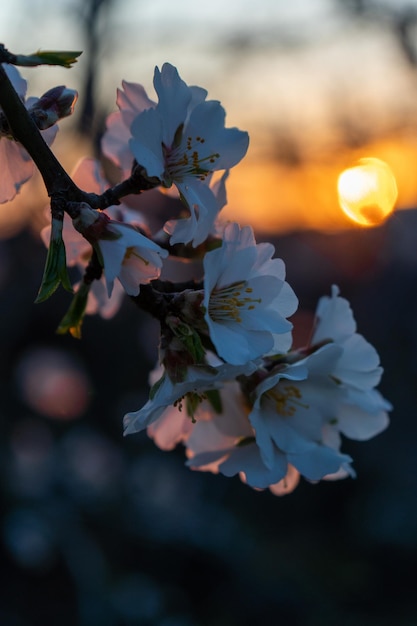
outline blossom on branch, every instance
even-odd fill
[[[125,292],[121,282],[116,281],[109,297],[105,274],[98,280],[94,280],[89,291],[86,313],[90,315],[98,313],[104,318],[111,318],[118,310]],[[73,226],[71,219],[65,214],[62,234],[66,252],[67,267],[77,267],[82,275],[83,274],[92,256],[93,250],[92,245]],[[101,194],[110,186],[102,174],[100,166],[97,160],[90,158],[83,158],[77,164],[72,174],[73,181],[81,188],[92,193]],[[143,217],[139,212],[130,209],[122,202],[120,205],[108,207],[105,214],[113,220],[142,229],[146,228]],[[49,245],[51,225],[48,225],[41,232],[41,237],[47,247]],[[73,286],[78,291],[79,283]]]
[[[194,380],[193,393],[199,393],[199,400],[189,414],[185,393],[180,399],[174,385],[169,394],[166,387],[173,384],[162,378],[161,389],[156,390],[155,397],[135,417],[147,432],[162,449],[171,449],[181,442],[185,445],[188,459],[187,465],[193,469],[231,476],[237,475],[247,484],[258,489],[269,488],[276,496],[290,493],[297,485],[301,476],[312,482],[337,479],[355,475],[351,457],[341,452],[341,434],[361,441],[374,436],[387,427],[390,404],[374,389],[382,374],[377,353],[372,346],[356,333],[356,325],[348,301],[339,297],[337,288],[333,287],[331,297],[321,298],[317,310],[317,321],[311,344],[304,351],[292,352],[256,370],[239,374],[231,369],[215,386],[218,397],[214,403],[204,390],[208,382],[202,378]]]
[[[388,421],[387,411],[392,407],[374,388],[379,382],[382,371],[376,351],[362,336],[356,333],[356,325],[348,302],[338,296],[338,289],[333,287],[331,298],[322,298],[317,309],[317,323],[307,357],[270,373],[256,388],[254,405],[249,418],[256,432],[256,440],[261,450],[263,460],[268,467],[275,462],[276,447],[285,452],[289,461],[302,475],[311,480],[318,480],[327,476],[353,474],[349,458],[340,454],[340,433],[353,439],[364,440],[376,435],[386,428]]]
[[[106,124],[106,130],[101,141],[101,146],[103,154],[122,170],[123,177],[128,178],[131,173],[134,162],[134,157],[129,145],[131,134],[130,128],[136,116],[145,110],[156,106],[155,102],[149,99],[143,86],[139,84],[125,81],[122,81],[122,89],[117,88],[117,95],[116,102],[119,110],[112,113],[107,117]]]
[[[119,280],[128,295],[137,296],[140,290],[140,284],[146,284],[159,277],[162,265],[162,259],[168,256],[168,252],[163,249],[130,225],[111,220],[106,213],[93,210],[85,203],[80,203],[80,214],[73,220],[74,226],[94,247],[104,271],[108,295],[110,297],[113,289],[115,278]]]
[[[228,477],[238,475],[251,486],[257,488],[266,488],[279,481],[285,476],[287,469],[287,461],[285,455],[277,450],[274,463],[267,466],[263,461],[260,450],[255,438],[255,432],[248,418],[250,408],[246,398],[237,382],[231,381],[224,385],[220,392],[220,410],[216,411],[206,402],[200,406],[195,418],[196,422],[186,442],[188,460],[187,465],[193,469],[215,473],[220,473]]]
[[[218,355],[227,362],[237,365],[266,354],[272,350],[276,353],[286,353],[290,347],[292,340],[291,331],[292,325],[286,318],[294,313],[298,305],[298,301],[292,289],[285,280],[285,266],[283,261],[272,257],[275,251],[270,243],[256,243],[252,229],[248,226],[241,229],[238,224],[233,223],[226,226],[221,247],[206,253],[204,260],[204,297],[205,317],[211,340],[216,348]]]
[[[190,213],[190,217],[168,220],[164,226],[164,230],[171,236],[170,241],[172,245],[179,243],[187,243],[192,240],[194,247],[205,241],[209,235],[216,235],[218,228],[218,215],[220,211],[227,203],[226,188],[225,184],[229,174],[229,170],[226,170],[218,180],[207,179],[207,186],[199,188],[199,193],[200,197],[205,197],[207,201],[205,207],[212,206],[214,210],[201,210],[201,204],[187,205]]]
[[[337,346],[328,345],[299,362],[274,371],[259,384],[254,392],[255,400],[249,419],[256,432],[256,441],[260,449],[262,459],[267,467],[274,467],[278,455],[285,453],[287,462],[294,466],[303,476],[312,481],[320,480],[328,474],[336,473],[342,466],[348,467],[351,459],[334,448],[326,445],[323,440],[323,426],[333,420],[341,400],[342,392],[330,376],[340,355],[340,351]]]
[[[38,99],[35,99],[28,109],[37,126],[41,130],[48,129],[61,119],[68,116],[72,115],[78,96],[78,92],[60,85],[49,90]]]
[[[268,489],[277,496],[292,492],[302,476],[311,483],[354,476],[351,457],[342,451],[343,437],[365,441],[387,428],[391,406],[377,389],[383,372],[376,349],[359,334],[349,302],[340,296],[336,285],[319,302],[309,345],[299,349],[292,347],[292,324],[289,319],[297,309],[298,299],[286,279],[286,269],[271,243],[257,243],[252,228],[234,223],[221,224],[217,216],[227,201],[226,184],[230,169],[245,156],[248,146],[248,133],[225,126],[225,111],[219,102],[207,100],[207,90],[184,83],[174,66],[166,63],[154,72],[155,103],[140,84],[123,82],[117,94],[118,111],[109,115],[101,149],[118,166],[127,180],[110,189],[96,159],[83,159],[76,167],[71,180],[41,140],[33,122],[49,144],[57,132],[56,122],[72,112],[78,94],[62,86],[49,90],[39,99],[26,99],[26,82],[13,66],[3,65],[0,119],[0,203],[12,199],[34,170],[31,159],[15,137],[24,143],[41,170],[51,201],[52,224],[41,232],[49,251],[37,303],[48,299],[60,285],[73,294],[72,301],[56,332],[80,337],[84,314],[98,311],[105,318],[115,313],[124,293],[160,322],[159,367],[151,375],[149,399],[141,408],[124,415],[124,435],[145,431],[161,449],[170,450],[182,443],[190,469],[237,477],[254,489]],[[162,210],[153,240],[142,216],[119,200],[158,187],[171,189],[179,200],[175,214]],[[83,277],[74,289],[66,267],[77,267]],[[174,263],[161,274],[168,251],[155,242],[169,248]],[[177,265],[192,262],[190,274],[181,277]],[[64,64],[76,56],[57,52]],[[111,202],[120,203],[103,210]]]
[[[174,383],[164,370],[162,375],[152,388],[149,399],[145,405],[137,411],[126,414],[124,420],[125,435],[135,433],[147,428],[162,416],[167,407],[184,407],[184,415],[188,415],[187,419],[192,419],[194,412],[205,398],[208,390],[218,389],[222,387],[223,382],[241,375],[249,375],[257,369],[257,363],[253,361],[240,366],[236,366],[223,363],[213,355],[208,353],[206,363],[189,366],[182,382]],[[174,427],[174,431],[183,430],[183,424]]]
[[[276,455],[275,464],[269,468],[263,462],[260,451],[255,439],[255,432],[248,418],[250,406],[237,381],[225,381],[218,391],[218,400],[217,405],[208,399],[203,399],[194,412],[192,421],[184,405],[180,411],[177,406],[168,407],[157,420],[147,427],[147,433],[162,450],[172,450],[180,441],[185,445],[188,459],[187,464],[192,470],[209,471],[216,474],[220,473],[228,477],[239,475],[242,481],[257,489],[263,489],[269,487],[274,494],[279,495],[289,493],[297,486],[300,474],[287,461],[284,453]]]
[[[389,424],[388,411],[392,410],[392,406],[375,388],[379,383],[383,372],[377,351],[364,337],[356,332],[356,323],[348,301],[339,296],[339,289],[333,285],[330,297],[326,296],[320,299],[316,313],[316,326],[311,340],[312,345],[330,340],[343,350],[336,363],[331,376],[344,392],[333,419],[325,425],[323,433],[329,445],[340,448],[341,434],[351,439],[362,441],[370,439],[384,430]]]
[[[248,134],[235,128],[225,128],[225,112],[218,101],[205,101],[207,92],[201,88],[187,86],[172,65],[165,63],[160,70],[155,67],[154,86],[158,96],[158,104],[149,100],[142,86],[124,82],[124,92],[119,91],[117,100],[120,110],[109,118],[102,144],[104,153],[126,172],[127,165],[133,163],[133,158],[146,170],[148,177],[159,179],[162,186],[169,188],[174,184],[190,214],[182,223],[170,228],[171,243],[192,243],[195,247],[206,239],[210,231],[205,228],[197,228],[200,220],[212,225],[221,207],[209,184],[213,172],[231,168],[242,159],[248,148]],[[126,147],[127,136],[132,158]]]

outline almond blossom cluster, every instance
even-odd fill
[[[390,405],[376,389],[382,374],[377,352],[357,331],[352,310],[335,285],[319,302],[308,346],[293,346],[291,317],[298,308],[298,299],[287,281],[284,261],[276,257],[271,243],[257,243],[252,227],[220,222],[220,211],[226,203],[226,182],[230,169],[244,158],[250,141],[246,132],[225,126],[225,111],[218,101],[207,100],[207,90],[184,83],[174,66],[166,63],[153,74],[157,101],[150,99],[141,84],[124,82],[117,95],[118,110],[109,116],[102,140],[102,154],[118,168],[120,179],[113,188],[105,179],[100,161],[90,158],[82,159],[71,176],[74,186],[66,203],[51,194],[52,222],[40,234],[50,250],[38,301],[50,296],[60,284],[74,293],[72,303],[58,330],[79,336],[84,314],[98,313],[107,318],[115,314],[125,292],[133,302],[159,320],[161,328],[159,362],[150,376],[151,388],[146,405],[124,416],[125,435],[145,431],[163,451],[181,444],[184,448],[188,468],[238,477],[250,486],[280,495],[293,491],[302,476],[310,482],[354,476],[351,457],[341,450],[343,439],[369,440],[387,427]],[[152,233],[144,213],[140,214],[129,205],[132,196],[154,189],[168,189],[182,203],[182,213],[166,220],[162,229]],[[1,176],[1,199],[8,200],[27,177],[24,148],[14,140],[12,132],[1,131],[0,156],[9,166]],[[165,281],[165,273],[171,262],[195,262],[195,276],[189,280]],[[22,99],[26,86],[13,67],[6,70]],[[65,267],[78,267],[80,278],[72,285]]]

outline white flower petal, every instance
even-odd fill
[[[312,443],[309,450],[299,454],[295,453],[288,454],[288,461],[304,476],[310,480],[321,480],[324,476],[338,472],[341,466],[350,463],[352,459],[347,455],[341,454],[329,447]]]
[[[6,138],[2,137],[0,140],[0,165],[1,175],[0,198],[0,204],[12,200],[19,191],[21,186],[32,176],[34,168],[33,163],[25,150],[17,143]]]
[[[225,128],[225,111],[218,101],[206,101],[195,107],[192,111],[184,133],[185,139],[200,137],[204,139],[204,143],[199,142],[191,146],[198,151],[198,156],[203,168],[207,162],[207,169],[221,170],[230,168],[237,164],[246,154],[249,143],[249,137],[247,133],[234,128]],[[210,167],[209,160],[213,155],[215,168]]]
[[[179,127],[184,123],[187,111],[193,95],[190,89],[186,84],[179,76],[177,69],[169,63],[164,63],[160,71],[157,67],[155,68],[154,79],[154,86],[158,96],[158,104],[157,106],[162,123],[162,133],[161,137],[162,141],[167,147],[171,147],[175,135]],[[194,100],[199,101],[199,95]]]
[[[389,424],[389,418],[387,412],[381,408],[379,411],[372,413],[359,406],[346,404],[341,406],[337,413],[337,427],[342,434],[352,439],[362,441],[368,440],[385,430]]]
[[[257,444],[249,444],[235,449],[233,452],[224,462],[219,465],[219,471],[224,475],[230,477],[242,472],[244,473],[245,480],[251,487],[262,489],[266,488],[279,481],[286,475],[287,469],[287,458],[276,449],[271,467],[267,467],[263,462]]]
[[[173,220],[166,224],[164,228],[171,236],[170,242],[173,246],[177,243],[192,243],[193,247],[200,245],[209,236],[213,229],[220,207],[216,198],[212,190],[206,185],[202,185],[190,177],[185,180],[177,183],[177,187],[180,193],[187,201],[187,206],[190,211],[190,217],[177,220]]]
[[[148,426],[147,431],[148,436],[152,438],[157,446],[163,450],[171,450],[175,448],[177,444],[186,440],[192,432],[193,426],[192,420],[187,414],[185,410],[181,411],[175,406],[166,408],[162,415]]]
[[[132,137],[129,141],[129,147],[137,162],[144,167],[149,177],[156,177],[162,180],[164,177],[164,170],[165,170],[161,139],[163,123],[159,110],[155,109],[148,109],[135,118],[131,126]]]
[[[319,343],[324,340],[331,339],[334,341],[342,341],[351,335],[356,331],[356,324],[349,302],[345,299],[338,296],[339,291],[337,287],[333,285],[331,297],[325,296],[320,299],[317,307],[316,314],[319,321],[315,330],[312,341],[314,343]]]

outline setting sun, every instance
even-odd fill
[[[376,226],[383,222],[392,212],[398,195],[396,180],[390,167],[382,160],[375,158],[364,158],[359,160],[358,165],[343,171],[338,180],[338,192],[339,204],[347,216],[355,222],[363,226]]]

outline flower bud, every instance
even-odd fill
[[[75,90],[66,88],[65,86],[58,86],[51,89],[41,96],[29,110],[35,122],[40,130],[44,130],[52,126],[59,120],[72,114],[74,110],[75,104],[78,98],[78,94]]]
[[[83,235],[89,242],[93,244],[97,242],[102,238],[106,238],[106,234],[107,226],[110,221],[109,217],[105,213],[93,209],[86,203],[81,202],[78,207],[78,214],[72,216],[73,225],[75,229]]]

